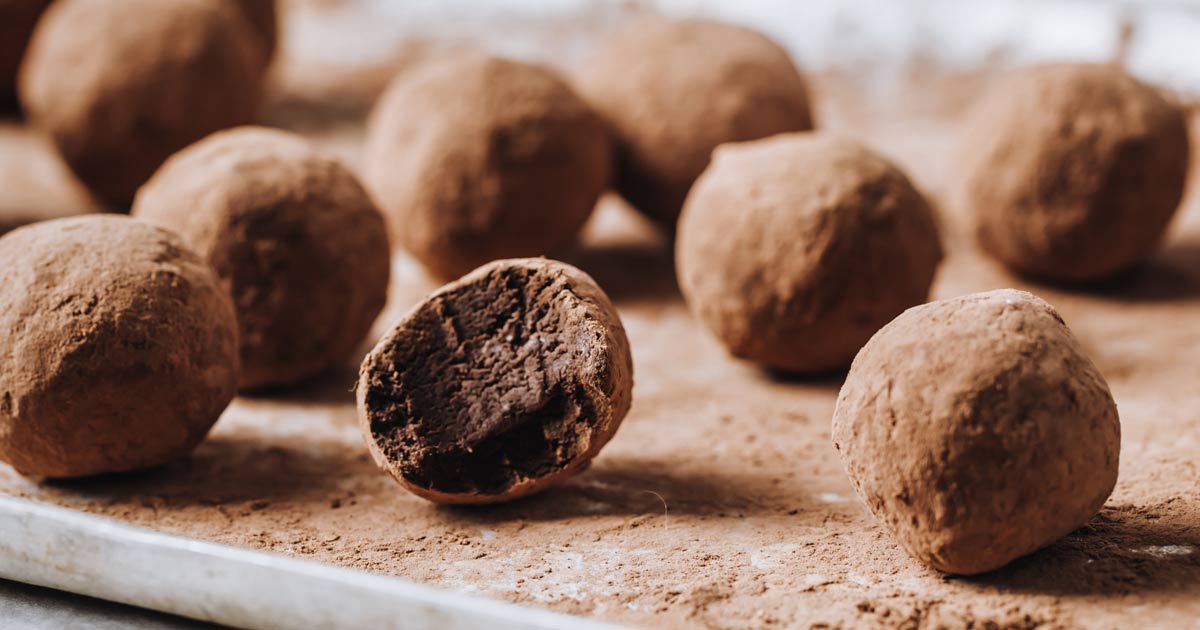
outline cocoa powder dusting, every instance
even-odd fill
[[[896,545],[857,500],[830,441],[830,421],[841,379],[782,381],[730,359],[688,314],[675,288],[669,249],[630,208],[606,199],[570,261],[592,275],[616,303],[633,349],[638,394],[621,429],[588,470],[537,496],[504,505],[470,508],[437,506],[405,492],[372,463],[359,435],[352,393],[356,364],[321,385],[289,397],[238,399],[194,455],[151,473],[38,486],[0,468],[0,491],[190,536],[394,575],[449,589],[637,625],[677,628],[958,628],[1179,627],[1200,617],[1200,389],[1200,327],[1190,324],[1200,303],[1200,188],[1194,185],[1163,248],[1136,274],[1087,293],[1042,287],[1013,277],[977,250],[951,207],[942,207],[946,254],[930,297],[945,298],[1010,286],[1033,291],[1055,306],[1110,385],[1123,422],[1120,476],[1110,500],[1088,524],[1047,548],[982,577],[952,578],[924,567]],[[931,200],[944,203],[956,110],[911,115],[893,100],[886,115],[870,115],[834,77],[818,76],[822,128],[845,132],[904,165]],[[381,333],[435,286],[411,259],[398,257],[387,310],[375,328]],[[921,90],[927,101],[962,102],[961,92]],[[346,140],[331,134],[322,140],[343,148]]]

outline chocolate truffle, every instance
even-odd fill
[[[930,206],[899,169],[853,141],[823,134],[795,133],[757,141],[721,146],[690,194],[680,220],[676,256],[680,286],[691,311],[723,342],[733,356],[787,372],[816,373],[845,368],[871,335],[906,308],[924,302],[943,252]]]
[[[353,174],[337,160],[322,153],[292,133],[264,128],[244,127],[217,133],[172,156],[138,193],[133,210],[135,217],[173,229],[214,268],[233,296],[241,331],[242,388],[290,384],[342,363],[357,349],[386,301],[390,267],[390,250],[383,218]]]
[[[50,7],[36,29],[21,72],[21,100],[33,122],[51,135],[67,164],[100,199],[120,209],[130,202],[136,190],[169,155],[214,131],[253,121],[259,103],[263,73],[262,47],[242,12],[233,3],[199,0],[59,0]]]
[[[38,19],[51,0],[0,0],[0,108],[7,109],[16,104],[16,94],[17,74],[29,40]]]
[[[992,570],[1051,543],[1092,519],[1110,494],[1117,478],[1120,432],[1117,410],[1103,376],[1087,357],[1057,312],[1043,300],[1022,291],[1001,290],[944,300],[912,308],[878,332],[858,354],[838,398],[833,424],[833,440],[852,483],[873,514],[912,556],[946,573],[973,574]]]
[[[389,217],[394,241],[406,248],[436,276],[452,279],[492,259],[552,253],[572,243],[609,181],[611,156],[609,139],[600,118],[561,80],[547,68],[475,53],[458,53],[441,60],[430,61],[398,76],[385,92],[369,119],[364,179]]]
[[[809,130],[813,125],[805,82],[785,50],[760,33],[742,27],[693,19],[674,21],[656,17],[644,18],[601,44],[576,76],[581,93],[602,113],[616,137],[617,163],[614,187],[633,205],[668,229],[673,230],[688,190],[707,165],[714,148],[723,143],[758,139],[784,132]]]
[[[357,389],[359,417],[365,440],[377,464],[413,493],[439,503],[487,503],[503,501],[531,494],[584,469],[617,430],[631,403],[632,365],[627,339],[614,306],[589,276],[567,264],[544,259],[497,260],[436,291],[417,306],[387,334],[364,361]]]
[[[1185,116],[1181,108],[1113,65],[1059,64],[1022,69],[1005,76],[980,102],[971,120],[962,151],[965,166],[963,201],[973,218],[978,239],[986,251],[1016,272],[1052,280],[1075,282],[1106,278],[1146,258],[1159,243],[1181,199],[1188,170],[1189,149]]]
[[[0,353],[5,362],[0,374],[0,458],[25,476],[72,477],[153,467],[189,453],[204,437],[235,394],[238,375],[237,330],[233,305],[212,270],[173,233],[126,217],[95,215],[44,222],[20,228],[0,238]]]

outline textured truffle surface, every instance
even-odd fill
[[[1000,290],[935,302],[908,310],[873,337],[856,358],[838,398],[833,424],[833,439],[852,483],[874,515],[912,556],[942,571],[967,574],[989,571],[1051,543],[1089,521],[1109,496],[1117,479],[1120,436],[1118,413],[1104,378],[1083,351],[1056,311],[1041,299],[1022,291]]]
[[[214,131],[253,121],[259,104],[263,72],[261,44],[244,15],[233,3],[202,0],[58,0],[48,10],[35,31],[20,75],[22,103],[34,122],[50,134],[67,164],[98,198],[118,208],[126,207],[139,187],[169,155]]]
[[[1188,167],[1189,149],[1185,115],[1181,108],[1113,65],[1059,64],[1022,69],[1006,76],[982,98],[971,119],[963,150],[965,203],[973,217],[979,242],[990,254],[1017,272],[1059,281],[1087,281],[1108,277],[1144,259],[1159,243],[1182,198]]]
[[[51,0],[0,0],[0,108],[6,109],[16,104],[16,88],[18,71],[27,45],[38,19]]]
[[[429,500],[448,503],[483,503],[507,500],[527,495],[582,470],[614,434],[631,404],[632,362],[626,335],[613,305],[589,276],[566,264],[543,259],[518,259],[493,262],[433,293],[394,327],[364,361],[357,389],[359,415],[364,436],[376,462],[412,492]]]
[[[544,67],[467,52],[426,63],[397,77],[381,98],[370,118],[365,158],[365,180],[390,219],[394,241],[405,247],[438,277],[455,278],[493,259],[550,254],[572,243],[610,179],[611,144],[600,118],[559,78]]]
[[[176,231],[214,267],[234,298],[241,329],[242,388],[290,384],[342,363],[357,349],[386,301],[391,257],[383,217],[352,173],[337,160],[311,147],[307,141],[288,132],[247,126],[214,134],[173,156],[137,194],[133,215]]]
[[[905,309],[924,302],[943,252],[930,206],[899,169],[851,140],[821,134],[798,133],[720,147],[689,196],[681,218],[676,248],[677,268],[681,289],[691,311],[720,339],[734,356],[786,371],[812,373],[844,368],[872,334]]]
[[[209,267],[169,231],[123,217],[98,215],[45,222],[21,228],[0,238],[0,358],[0,458],[26,476],[70,477],[139,469],[162,464],[190,452],[203,438],[235,394],[238,370],[236,321],[232,303]]]
[[[757,32],[741,27],[693,19],[674,21],[656,17],[642,19],[601,44],[575,77],[582,94],[601,112],[616,137],[617,163],[614,186],[629,202],[672,231],[689,189],[708,164],[713,150],[722,143],[757,139],[784,132],[808,130],[814,127],[805,82],[784,48]]]

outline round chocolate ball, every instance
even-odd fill
[[[233,304],[211,269],[176,236],[169,231],[124,217],[95,215],[44,222],[20,228],[0,238],[0,353],[6,360],[0,375],[0,458],[24,475],[59,478],[134,470],[159,465],[189,453],[204,437],[235,394],[238,375],[237,328]]]
[[[676,251],[678,280],[689,309],[721,340],[733,356],[786,372],[819,373],[846,367],[871,335],[905,309],[924,302],[943,252],[930,206],[899,169],[853,141],[823,134],[801,133],[721,146],[689,196],[680,220]]]
[[[213,267],[234,298],[241,332],[242,389],[291,384],[345,362],[358,347],[385,304],[390,272],[390,252],[384,219],[354,175],[342,164],[291,133],[264,128],[244,127],[217,133],[172,156],[135,197],[133,216],[174,230]]]
[[[16,91],[18,71],[28,43],[38,19],[51,0],[0,0],[0,108],[6,109],[16,104]]]
[[[242,12],[232,3],[207,0],[59,0],[50,7],[36,29],[21,72],[21,100],[32,120],[52,137],[67,164],[98,198],[117,208],[127,207],[137,189],[169,155],[214,131],[253,121],[259,104],[264,70],[261,44]]]
[[[582,470],[615,433],[631,403],[632,365],[627,338],[613,305],[591,278],[574,267],[544,258],[495,261],[436,291],[417,306],[385,336],[363,363],[357,388],[359,417],[364,436],[376,463],[414,494],[439,503],[493,503],[531,494]]]
[[[475,53],[458,53],[420,66],[395,78],[370,116],[363,177],[390,219],[394,242],[404,246],[435,275],[451,279],[494,259],[553,253],[572,243],[610,180],[610,142],[600,118],[558,77],[547,68]]]
[[[708,164],[713,150],[722,143],[757,139],[780,133],[812,129],[813,123],[805,81],[785,50],[760,33],[741,27],[695,19],[675,21],[655,17],[642,19],[601,43],[575,77],[582,94],[602,113],[616,137],[617,163],[614,187],[634,206],[672,231],[691,185]]]
[[[1189,148],[1185,113],[1150,86],[1138,81],[1113,65],[1058,64],[1022,69],[1005,76],[982,99],[971,117],[963,148],[964,202],[975,224],[978,239],[985,250],[1013,270],[1031,276],[1060,281],[1091,281],[1111,276],[1146,258],[1160,241],[1181,200],[1188,171]]]
[[[855,489],[877,519],[912,556],[931,566],[950,573],[975,574],[992,570],[1051,543],[1092,519],[1110,494],[1117,478],[1121,434],[1117,410],[1103,376],[1087,357],[1057,312],[1043,300],[1022,291],[1000,290],[930,303],[907,311],[875,335],[856,358],[840,394],[833,421],[833,440]]]

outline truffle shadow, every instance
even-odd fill
[[[327,370],[319,374],[292,385],[263,387],[240,392],[240,397],[265,402],[327,404],[355,404],[354,388],[358,379],[358,366],[366,352],[356,353],[353,359],[345,364]]]
[[[792,372],[766,367],[759,367],[755,369],[759,377],[773,383],[792,386],[802,386],[813,389],[831,391],[835,396],[840,389],[845,380],[849,370],[849,366],[835,370],[817,373]]]
[[[1200,585],[1200,510],[1175,510],[1175,516],[1162,516],[1168,506],[1162,505],[1148,509],[1122,505],[1106,508],[1087,525],[1041,551],[1017,560],[1003,569],[967,580],[982,589],[1029,592],[1062,596],[1079,595],[1117,596],[1139,592],[1195,591]]]
[[[1194,235],[1189,239],[1168,245],[1149,261],[1126,276],[1098,289],[1098,297],[1130,302],[1175,301],[1200,301],[1200,235]]]
[[[339,483],[349,476],[373,468],[365,450],[344,448],[320,442],[308,442],[285,446],[270,443],[267,439],[244,434],[214,436],[207,440],[189,457],[160,467],[139,472],[103,475],[71,480],[54,480],[46,482],[45,488],[64,495],[79,495],[91,499],[98,498],[114,504],[132,500],[144,502],[152,497],[174,506],[199,505],[217,505],[250,501],[306,501],[327,502],[329,496],[340,493]]]
[[[674,466],[670,463],[633,458],[602,458],[593,467],[563,484],[529,498],[506,504],[473,507],[447,506],[441,508],[449,517],[482,522],[499,522],[515,520],[554,521],[590,516],[624,516],[681,514],[733,518],[741,518],[748,515],[818,513],[808,492],[796,478],[750,469],[732,476],[694,467]]]
[[[669,243],[657,242],[622,242],[588,245],[584,245],[564,256],[564,260],[591,275],[617,306],[638,303],[665,303],[682,301],[675,273],[673,252]]]

